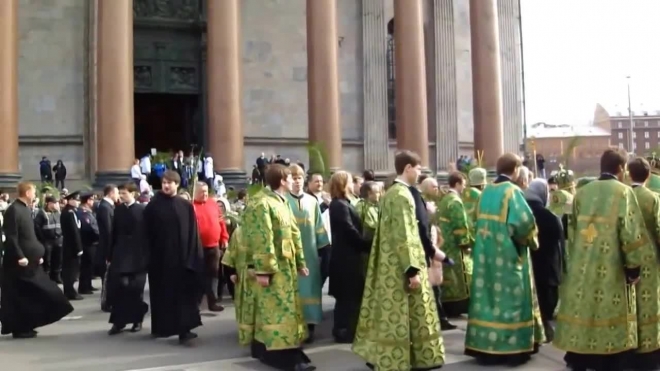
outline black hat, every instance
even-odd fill
[[[57,203],[58,201],[58,199],[56,197],[52,196],[46,196],[44,200],[46,204],[49,203]]]
[[[94,194],[91,192],[80,193],[80,201],[84,203],[88,201],[90,199],[94,197]]]
[[[67,201],[74,200],[80,200],[80,196],[81,196],[79,191],[75,191],[70,193],[64,197]]]

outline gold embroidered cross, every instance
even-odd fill
[[[651,297],[651,295],[649,291],[648,290],[644,290],[642,294],[642,300],[645,301],[649,301]]]
[[[571,345],[575,346],[576,345],[578,341],[578,337],[576,336],[571,336],[570,341]]]
[[[621,303],[621,296],[618,294],[614,295],[614,296],[612,300],[613,304],[618,305]]]
[[[612,342],[608,342],[606,345],[605,349],[609,354],[614,348],[614,344]]]
[[[479,235],[480,233],[483,239],[490,237],[493,234],[489,231],[488,226],[487,224],[478,230]]]
[[[643,348],[650,348],[652,343],[650,339],[649,338],[645,338],[642,343]]]
[[[598,302],[602,302],[604,298],[604,292],[601,290],[597,290],[594,294],[595,301]]]
[[[598,232],[595,227],[593,223],[590,223],[587,228],[580,231],[580,233],[586,240],[587,244],[592,244],[594,240],[598,235]]]
[[[597,345],[597,341],[594,339],[590,339],[588,345],[590,349],[595,349]]]
[[[597,273],[600,277],[604,277],[606,275],[607,271],[606,267],[602,266],[601,266],[597,269]]]
[[[649,267],[645,266],[642,269],[642,276],[643,278],[647,278],[650,277],[651,271]]]

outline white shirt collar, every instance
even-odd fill
[[[397,178],[393,181],[396,182],[397,182],[406,186],[406,187],[410,187],[411,186],[404,181],[398,178]]]
[[[106,197],[102,198],[111,205],[114,205],[115,204],[110,198]]]

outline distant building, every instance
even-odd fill
[[[599,159],[604,150],[610,147],[610,132],[602,127],[590,125],[571,126],[567,125],[555,125],[543,123],[539,123],[531,126],[526,145],[530,151],[535,146],[537,154],[544,155],[547,174],[558,169],[560,163],[567,162],[570,169],[578,173],[591,173],[599,170]],[[572,145],[574,150],[567,153]]]

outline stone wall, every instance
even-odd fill
[[[43,155],[48,156],[54,164],[57,159],[62,159],[67,166],[68,176],[73,179],[84,177],[85,169],[85,158],[83,145],[86,123],[86,90],[87,30],[88,2],[79,0],[19,0],[19,125],[20,161],[19,168],[26,179],[39,179],[38,163]]]

